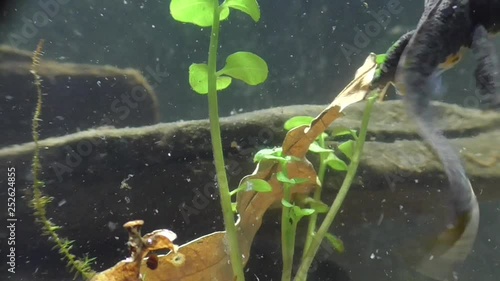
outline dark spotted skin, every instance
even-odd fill
[[[444,70],[451,68],[458,62],[463,55],[461,50],[471,48],[475,28],[483,26],[490,35],[500,32],[500,0],[472,0],[466,1],[450,0],[446,1],[440,0],[426,0],[425,9],[416,29],[404,34],[387,52],[387,62],[381,65],[377,76],[372,83],[372,87],[381,89],[388,83],[394,83],[396,70],[402,54],[412,37],[417,32],[418,37],[413,39],[411,49],[407,51],[406,58],[416,62],[407,61],[406,71],[420,74],[415,80],[425,80],[435,71],[439,69]],[[490,107],[498,107],[500,103],[500,98],[496,97]],[[487,79],[486,73],[479,73],[482,77]],[[427,97],[431,93],[427,91],[423,98]]]
[[[452,228],[448,228],[437,240],[427,258],[422,259],[416,266],[418,271],[437,280],[446,280],[453,266],[465,259],[471,249],[476,237],[479,219],[479,210],[477,201],[459,155],[456,150],[433,124],[435,123],[430,104],[431,97],[436,90],[435,79],[444,71],[457,64],[467,49],[471,49],[477,63],[475,74],[477,89],[480,94],[482,101],[495,108],[500,105],[500,95],[499,91],[500,77],[494,45],[488,36],[500,32],[500,0],[426,0],[423,13],[415,30],[405,33],[387,52],[385,62],[379,66],[372,84],[372,89],[384,89],[388,83],[395,85],[396,89],[402,94],[409,113],[418,126],[420,135],[437,155],[441,162],[449,182],[449,193],[452,209]]]
[[[429,103],[434,90],[433,75],[453,67],[459,62],[465,50],[474,47],[473,51],[480,64],[476,70],[477,88],[491,107],[497,108],[500,104],[500,95],[498,91],[498,70],[495,63],[491,62],[494,50],[489,50],[486,42],[474,45],[472,40],[486,36],[480,33],[497,34],[500,30],[500,0],[426,0],[424,11],[415,29],[403,35],[386,53],[387,57],[385,63],[381,65],[371,87],[381,89],[388,83],[393,83],[404,96],[410,112],[419,125],[422,135],[430,144],[444,163],[445,168],[449,164],[448,174],[452,187],[456,189],[453,193],[454,207],[458,213],[465,213],[469,208],[470,192],[461,192],[465,188],[467,179],[462,167],[455,163],[460,163],[458,156],[446,142],[432,133],[435,129],[431,127],[432,121],[432,114],[429,108]]]

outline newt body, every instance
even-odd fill
[[[444,71],[456,65],[468,49],[472,50],[477,62],[475,73],[476,87],[481,98],[481,102],[491,108],[498,108],[500,104],[500,77],[494,45],[489,36],[500,32],[500,0],[426,0],[424,10],[416,29],[405,34],[387,51],[385,61],[379,68],[372,85],[373,89],[383,89],[391,82],[403,96],[409,112],[418,125],[420,134],[438,156],[442,163],[449,182],[449,191],[453,217],[452,226],[442,233],[431,247],[427,256],[420,260],[415,266],[418,271],[437,280],[447,280],[454,266],[465,259],[471,250],[477,234],[479,219],[478,203],[458,153],[435,126],[430,105],[431,96],[440,89],[435,85]]]

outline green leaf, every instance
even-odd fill
[[[270,192],[272,191],[272,187],[267,181],[260,179],[251,179],[247,181],[245,181],[245,182],[247,191],[252,190],[256,191],[257,192]]]
[[[208,94],[208,64],[192,64],[189,68],[189,82],[194,91],[200,94]],[[232,78],[227,76],[218,76],[216,82],[217,90],[222,90],[228,87],[232,83]]]
[[[294,206],[294,211],[297,217],[301,218],[302,217],[312,215],[315,211],[314,209],[306,208],[301,208],[297,206]]]
[[[284,129],[288,131],[291,130],[300,126],[305,126],[303,125],[309,126],[314,119],[314,117],[308,116],[296,116],[287,120],[284,124]]]
[[[351,159],[353,155],[355,142],[353,140],[349,140],[343,143],[338,146],[338,149],[342,152],[350,159]]]
[[[340,159],[334,154],[333,153],[329,155],[325,161],[325,162],[331,169],[339,171],[346,171],[348,168],[345,162]]]
[[[310,204],[308,205],[318,213],[325,213],[329,210],[329,206],[323,202],[319,200],[314,199],[314,198],[309,197],[305,199],[304,202],[305,203]]]
[[[253,161],[255,162],[259,162],[265,159],[271,160],[275,160],[282,161],[286,159],[282,157],[281,158],[281,153],[282,149],[280,146],[279,148],[269,149],[263,149],[257,152],[254,157]]]
[[[294,205],[293,205],[289,202],[284,199],[282,199],[281,202],[284,207],[292,208]]]
[[[250,85],[255,85],[259,84],[263,82],[267,79],[268,73],[268,67],[266,63],[263,59],[256,55],[252,53],[248,52],[236,52],[236,53],[229,55],[226,60],[226,65],[217,74],[224,74],[240,80]]]
[[[336,137],[341,136],[350,135],[354,137],[354,138],[358,137],[356,135],[356,130],[353,130],[346,127],[340,126],[339,127],[335,127],[332,131],[332,136]]]
[[[340,253],[343,253],[345,250],[343,242],[337,237],[329,233],[326,233],[325,236],[332,247]]]
[[[333,152],[333,150],[331,149],[321,147],[317,142],[313,142],[309,147],[309,151],[316,153],[329,152]]]
[[[211,0],[172,0],[170,3],[170,12],[173,18],[179,22],[190,23],[203,27],[212,26],[213,20],[213,15],[214,5],[215,1]],[[221,21],[226,19],[229,15],[229,8],[225,7],[222,7],[219,17]]]
[[[378,54],[380,55],[376,55],[376,59],[375,60],[377,65],[379,65],[385,63],[385,62],[387,59],[387,55],[385,54]]]
[[[290,184],[295,185],[307,182],[309,180],[301,178],[291,179],[286,176],[283,172],[278,172],[276,178],[277,176],[277,180],[281,182]]]
[[[282,172],[278,172],[277,175],[277,180],[284,183],[295,184],[295,181],[294,180],[289,178]]]
[[[255,22],[259,21],[260,17],[260,10],[258,4],[256,0],[226,0],[223,5],[226,6],[236,9],[237,9],[249,15]]]

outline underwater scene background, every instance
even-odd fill
[[[0,280],[74,280],[50,238],[45,237],[30,207],[34,179],[32,165],[34,150],[32,124],[37,98],[32,72],[32,57],[40,38],[45,41],[38,71],[42,79],[43,101],[39,128],[42,192],[53,198],[46,208],[48,219],[62,228],[57,232],[74,242],[72,252],[79,257],[96,257],[91,269],[101,272],[130,255],[127,231],[121,226],[130,220],[144,220],[143,233],[167,228],[177,234],[175,244],[181,245],[204,235],[225,230],[210,140],[207,98],[194,92],[189,82],[189,68],[192,63],[207,63],[210,28],[181,23],[173,19],[166,0],[55,0],[25,1],[3,1],[0,26],[0,196],[2,204],[0,236]],[[415,28],[424,9],[423,1],[399,0],[349,1],[308,0],[260,0],[260,21],[252,21],[247,14],[232,9],[228,19],[221,22],[217,64],[223,66],[226,57],[239,50],[255,53],[265,60],[269,69],[266,82],[252,87],[235,79],[231,86],[218,94],[223,147],[230,189],[237,187],[241,179],[255,170],[254,155],[261,149],[281,146],[287,132],[282,126],[293,116],[316,116],[345,88],[370,53],[383,54],[401,35]],[[421,139],[399,96],[390,88],[384,102],[375,103],[358,170],[348,195],[330,229],[341,241],[345,250],[341,253],[324,241],[309,270],[308,280],[328,281],[434,280],[415,272],[404,259],[424,249],[427,238],[445,226],[449,210],[447,180],[440,162]],[[470,280],[495,281],[500,279],[500,113],[481,108],[476,95],[475,62],[472,55],[466,55],[458,65],[445,73],[438,94],[432,96],[437,124],[459,152],[479,202],[481,217],[476,241],[465,262],[454,269],[452,280]],[[253,241],[245,270],[246,280],[282,280],[281,209],[278,204],[269,208]],[[331,206],[347,171],[331,169],[324,175],[322,201]],[[359,130],[365,102],[351,105],[327,132],[343,127]],[[294,265],[299,264],[308,222],[298,223]],[[320,156],[310,152],[308,158],[317,170]],[[343,138],[326,139],[327,146],[336,148]],[[212,280],[208,275],[201,279],[183,279],[166,276],[162,280]],[[15,215],[10,214],[8,198],[15,198]],[[500,40],[495,38],[496,50],[500,52]]]

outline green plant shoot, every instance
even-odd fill
[[[232,8],[247,14],[255,21],[260,20],[260,10],[256,0],[227,0],[221,4],[216,0],[171,0],[170,5],[170,12],[173,18],[179,22],[190,23],[203,27],[211,27],[208,60],[208,64],[192,64],[189,69],[189,84],[197,94],[208,94],[209,113],[211,138],[215,165],[220,194],[222,211],[230,249],[230,258],[233,271],[237,281],[245,281],[241,254],[238,242],[234,216],[235,207],[231,200],[231,196],[236,192],[243,190],[251,189],[261,192],[267,192],[271,188],[264,183],[259,181],[249,182],[237,188],[232,194],[229,190],[223,155],[220,125],[218,110],[218,102],[217,91],[225,89],[232,83],[232,79],[238,79],[250,85],[256,85],[264,82],[268,75],[268,68],[266,62],[258,56],[249,52],[237,52],[227,57],[225,65],[218,71],[216,66],[219,38],[220,22],[228,18]]]

